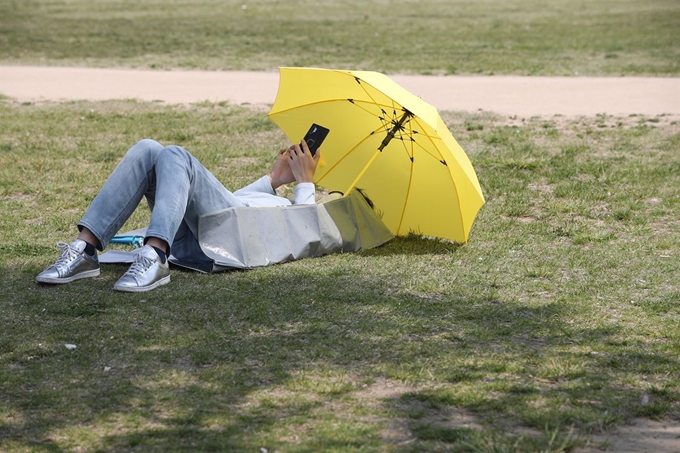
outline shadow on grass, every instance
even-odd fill
[[[621,349],[611,349],[620,327],[583,328],[569,322],[575,308],[560,303],[528,304],[490,297],[478,288],[450,286],[434,295],[416,292],[374,270],[360,269],[364,259],[414,253],[455,254],[459,246],[409,237],[390,248],[251,271],[212,275],[176,272],[170,285],[146,294],[115,294],[109,289],[124,268],[107,266],[99,279],[57,287],[34,286],[34,268],[10,272],[2,302],[4,331],[0,346],[0,401],[4,407],[0,424],[0,446],[49,452],[80,447],[97,451],[252,451],[257,447],[280,448],[285,444],[290,451],[377,451],[384,442],[382,425],[400,425],[401,436],[426,449],[429,442],[462,443],[462,427],[449,424],[451,410],[464,410],[485,426],[524,425],[538,430],[576,426],[589,432],[634,415],[654,416],[665,413],[677,395],[659,388],[637,413],[629,405],[641,398],[642,389],[621,379],[626,373],[659,374],[678,358],[655,353],[620,356]],[[385,397],[377,396],[367,410],[373,415],[356,415],[356,393],[380,380],[404,383],[408,390]],[[78,346],[72,351],[63,346],[69,342]]]

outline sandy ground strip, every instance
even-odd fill
[[[391,75],[396,82],[441,110],[462,111],[488,111],[522,117],[562,115],[566,116],[623,115],[680,115],[680,78],[602,77],[447,76]],[[227,101],[236,104],[272,104],[277,93],[279,77],[277,72],[262,72],[108,69],[92,68],[0,66],[0,93],[21,102],[84,100],[133,99],[180,104],[208,101],[216,102]]]

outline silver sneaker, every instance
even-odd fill
[[[36,281],[40,283],[59,284],[69,283],[75,280],[92,277],[100,276],[100,268],[97,254],[90,256],[85,253],[86,242],[79,239],[75,239],[69,244],[62,242],[56,243],[60,250],[60,255],[56,262],[43,271],[36,277]]]
[[[118,280],[114,286],[114,290],[130,292],[142,292],[151,290],[170,282],[170,273],[168,261],[163,264],[155,250],[149,244],[136,251],[135,259],[127,272]]]

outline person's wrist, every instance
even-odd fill
[[[272,188],[272,189],[276,190],[280,185],[277,181],[276,182],[270,173],[268,176],[269,182]]]
[[[295,181],[297,184],[304,183],[309,183],[313,182],[313,176],[305,175],[299,175],[299,177],[296,177]]]

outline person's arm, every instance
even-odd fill
[[[314,183],[297,183],[294,189],[294,204],[298,205],[307,204],[316,204],[316,189]]]
[[[307,143],[303,140],[300,145],[294,145],[289,151],[290,163],[290,167],[297,183],[294,190],[295,198],[295,204],[315,204],[315,187],[313,180],[320,156],[320,148],[313,157],[309,149]]]
[[[306,143],[303,141],[302,146],[298,145],[293,145],[289,148],[280,150],[277,157],[277,160],[272,171],[269,176],[269,180],[274,191],[281,185],[295,181],[297,183],[294,190],[295,204],[315,204],[315,187],[313,181],[314,174],[321,154],[318,150],[315,156],[312,156]]]
[[[277,195],[271,184],[270,175],[265,175],[259,179],[233,192],[236,197],[251,196],[258,194]]]
[[[272,170],[269,175],[269,181],[274,192],[279,186],[290,183],[295,181],[295,177],[290,166],[290,161],[288,153],[290,149],[280,149],[277,156],[277,159]]]
[[[293,175],[297,183],[313,183],[313,179],[320,156],[320,148],[313,157],[306,142],[302,141],[301,146],[296,144],[289,148],[288,153],[290,160],[290,167]]]
[[[277,158],[272,171],[267,175],[235,191],[234,194],[238,196],[248,194],[261,193],[275,195],[278,187],[295,181],[295,177],[290,166],[289,149],[284,148],[278,151]]]

